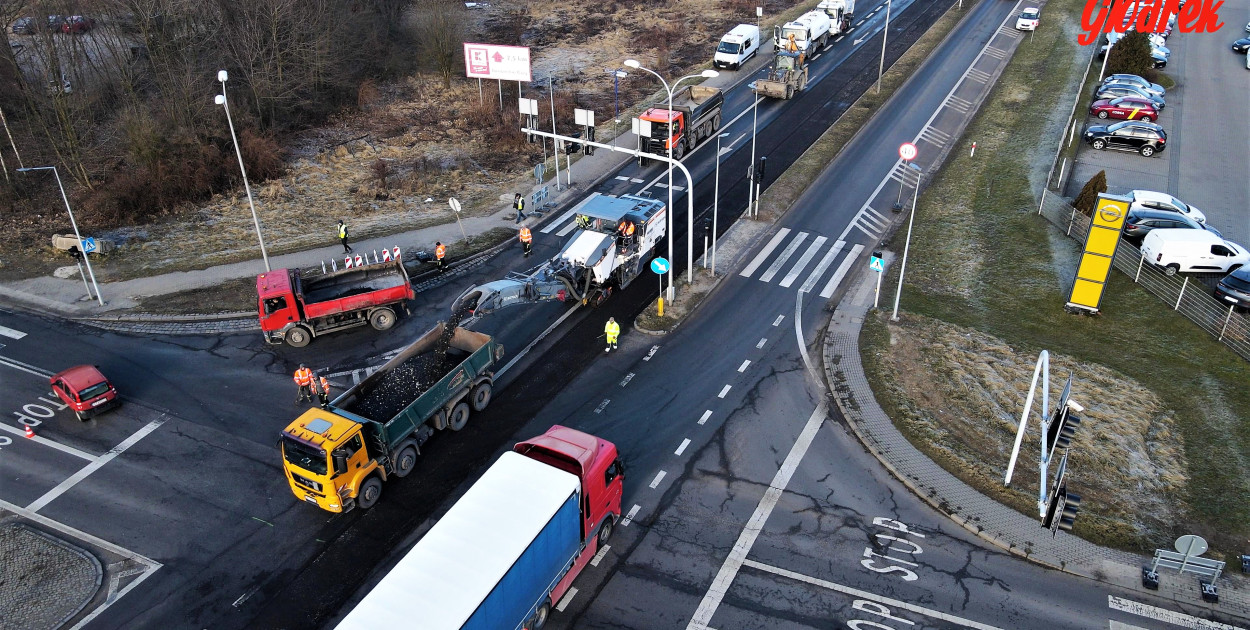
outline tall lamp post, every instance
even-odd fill
[[[228,105],[225,85],[228,79],[228,73],[224,69],[219,71],[217,77],[222,86],[222,94],[215,96],[215,103],[222,106],[226,112],[228,123],[243,179],[249,204],[254,221],[255,228],[263,258],[266,272],[272,271],[270,265],[262,235],[261,228],[248,181],[244,164],[239,147]]]
[[[655,76],[660,80],[668,94],[668,103],[669,137],[666,141],[668,156],[672,160],[672,113],[673,89],[682,81],[695,78],[712,78],[718,76],[718,71],[707,69],[696,75],[690,75],[676,79],[671,87],[658,73],[641,66],[639,61],[632,59],[626,59],[623,64],[628,67],[645,71]],[[672,276],[673,242],[673,229],[672,225],[673,205],[672,181],[673,175],[673,164],[669,162],[667,171],[668,177],[668,220],[669,262],[670,260],[668,298],[671,302],[674,290]],[[693,283],[693,252],[694,248],[693,235],[693,216],[690,215],[688,233],[688,281]],[[686,193],[692,196],[695,191],[691,190]]]
[[[100,305],[105,306],[85,247],[61,180],[58,172],[55,166],[42,166],[40,167],[26,167],[17,169],[18,172],[26,172],[42,170],[51,170],[55,177],[69,215],[74,232],[78,242],[78,249],[81,253],[96,294],[96,298]]]
[[[886,54],[886,46],[888,38],[888,31],[892,1],[891,0],[887,0],[887,11],[885,21],[885,26],[883,30],[883,40],[878,80],[876,86],[876,93],[880,92],[881,83],[883,74],[885,54]]]
[[[911,169],[915,170],[917,179],[915,190],[913,196],[913,202],[908,224],[908,228],[903,256],[900,268],[900,273],[891,318],[892,321],[897,321],[897,316],[901,294],[908,254],[912,229],[914,222],[919,187],[923,173],[920,167],[908,161],[907,166]]]
[[[721,149],[721,140],[729,135],[728,133],[720,133],[717,137],[717,144],[715,174],[713,219],[711,259],[711,263],[712,275],[715,276],[716,270],[716,247],[718,215],[719,185],[719,172]]]

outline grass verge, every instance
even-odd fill
[[[1121,389],[1142,388],[1141,395],[1114,403],[1127,413],[1153,396],[1161,402],[1155,416],[1174,419],[1175,432],[1146,435],[1146,453],[1182,444],[1184,478],[1175,497],[1176,517],[1156,528],[1141,528],[1136,522],[1149,508],[1142,506],[1113,506],[1086,501],[1075,533],[1097,543],[1138,550],[1167,545],[1176,533],[1198,533],[1212,541],[1214,555],[1237,553],[1250,531],[1250,427],[1250,365],[1118,273],[1113,273],[1098,317],[1076,317],[1062,310],[1079,255],[1079,247],[1037,216],[1031,182],[1043,181],[1053,153],[1045,154],[1062,125],[1077,87],[1085,59],[1071,37],[1083,6],[1078,0],[1052,0],[1046,7],[1052,29],[1039,30],[1032,42],[1023,42],[986,103],[964,136],[979,143],[976,158],[955,152],[922,197],[917,213],[902,307],[917,320],[934,320],[982,332],[1010,348],[1020,362],[1031,365],[1042,348],[1071,361],[1075,368],[1074,399],[1110,414],[1117,412],[1090,384],[1090,371],[1080,366],[1101,366],[1124,376]],[[1006,456],[996,452],[980,453],[981,460],[952,461],[939,442],[958,439],[950,432],[925,436],[910,432],[916,446],[974,487],[1032,515],[1032,506],[1001,487]],[[1119,446],[1091,443],[1092,427],[1081,428],[1070,461],[1072,491],[1102,475],[1119,475],[1126,484],[1153,471],[1138,468],[1109,469],[1107,457]],[[941,415],[924,393],[874,385],[874,393],[907,434],[907,424],[925,422]],[[870,383],[884,383],[897,376],[871,355],[889,356],[893,351],[890,332],[879,318],[868,318],[862,341]],[[977,401],[946,396],[968,417],[985,417]],[[965,384],[937,378],[938,385],[955,394]],[[1017,415],[1028,382],[1007,384],[1018,389]],[[1037,449],[1035,440],[1022,457],[1032,462]],[[903,231],[890,244],[895,251],[902,251]],[[997,474],[970,474],[969,467],[983,467]]]

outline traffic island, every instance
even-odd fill
[[[640,332],[651,335],[662,336],[676,329],[689,314],[693,313],[718,284],[721,276],[715,276],[708,270],[700,268],[694,272],[693,284],[687,280],[687,274],[681,274],[675,281],[676,299],[671,302],[665,302],[663,316],[659,315],[658,306],[659,299],[655,300],[635,319],[634,328]]]
[[[22,523],[10,522],[0,525],[0,556],[8,559],[0,567],[0,583],[11,586],[0,590],[0,618],[28,628],[57,628],[78,614],[94,597],[102,584],[103,572],[100,562],[87,551]]]

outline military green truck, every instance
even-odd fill
[[[441,322],[365,379],[347,390],[325,408],[310,408],[282,431],[280,439],[285,474],[295,497],[331,512],[344,512],[356,507],[367,509],[376,503],[387,478],[407,476],[414,468],[421,446],[438,430],[460,431],[467,425],[471,412],[484,411],[491,399],[495,363],[503,358],[504,348],[488,335]]]

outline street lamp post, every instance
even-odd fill
[[[753,114],[752,133],[751,156],[748,166],[748,202],[747,213],[756,219],[758,215],[758,203],[754,211],[752,211],[752,205],[755,200],[755,192],[756,184],[754,175],[755,171],[756,137],[757,129],[759,95],[753,93]]]
[[[885,26],[883,30],[883,40],[880,64],[879,65],[879,74],[875,92],[879,94],[882,80],[886,50],[886,46],[888,38],[888,31],[892,1],[891,0],[887,0],[887,10],[885,22]]]
[[[921,182],[922,174],[919,167],[909,162],[907,166],[917,171],[917,179],[909,221],[907,234],[905,242],[905,247],[900,268],[900,273],[891,318],[892,321],[897,321],[897,316],[903,283],[913,225],[916,209],[919,187]]]
[[[96,294],[96,298],[101,306],[105,306],[90,262],[88,253],[85,248],[62,182],[59,177],[59,174],[55,166],[43,166],[41,167],[33,167],[17,168],[18,172],[27,172],[41,170],[51,170],[55,177],[69,215],[74,232],[78,242],[78,249],[81,253]]]
[[[222,86],[222,94],[215,97],[215,103],[222,106],[226,112],[228,123],[243,179],[249,204],[254,221],[255,228],[263,258],[266,272],[272,271],[270,265],[262,235],[261,228],[248,181],[244,164],[239,147],[228,105],[225,85],[229,75],[224,69],[219,71],[217,77]]]
[[[711,263],[712,275],[715,276],[716,270],[716,247],[718,216],[719,184],[719,172],[721,148],[721,140],[729,135],[728,133],[720,133],[717,137],[717,144],[715,174],[713,220],[711,258]]]
[[[671,87],[658,73],[641,66],[639,61],[632,59],[626,59],[623,64],[628,67],[645,71],[657,77],[662,83],[668,94],[668,132],[669,137],[666,141],[670,162],[668,164],[668,208],[669,222],[668,231],[670,268],[669,269],[669,302],[673,298],[672,294],[674,290],[672,278],[673,240],[672,218],[673,206],[672,180],[673,176],[672,145],[673,89],[682,81],[695,78],[712,78],[718,76],[718,72],[714,70],[705,70],[697,75],[690,75],[677,79]],[[694,218],[692,214],[688,219],[688,281],[693,283]],[[687,191],[687,195],[694,195],[694,190]]]

